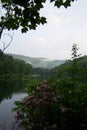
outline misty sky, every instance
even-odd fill
[[[24,55],[32,57],[43,57],[53,59],[69,59],[71,56],[71,51],[73,43],[75,43],[78,45],[79,49],[78,53],[80,53],[83,55],[87,55],[87,0],[78,0],[78,1],[73,2],[71,7],[69,7],[66,9],[63,7],[62,7],[58,9],[51,4],[47,3],[45,6],[45,8],[41,10],[41,15],[45,16],[47,19],[47,24],[38,26],[36,30],[34,31],[29,31],[25,34],[22,34],[20,30],[20,28],[18,31],[14,31],[14,33],[13,40],[11,44],[5,51],[7,53],[21,54]],[[8,35],[3,35],[2,40],[4,42],[7,44],[9,41],[10,40]],[[5,30],[4,34],[7,33]],[[0,47],[1,49],[1,45],[0,43]],[[12,32],[9,33],[12,34]]]

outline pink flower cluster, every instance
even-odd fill
[[[55,91],[48,85],[47,86],[46,81],[45,81],[41,83],[35,88],[35,90],[34,91],[29,94],[31,95],[29,95],[22,100],[24,101],[19,102],[19,104],[17,114],[17,120],[20,120],[20,118],[22,123],[27,129],[27,126],[30,130],[34,129],[32,130],[37,130],[38,127],[38,130],[41,129],[46,128],[46,130],[49,128],[55,130],[53,129],[57,129],[58,123],[55,118],[56,118],[57,111],[59,114],[58,110],[60,110],[61,113],[68,111],[67,110],[64,106],[59,107],[61,106],[59,104],[62,98],[60,95],[56,95]],[[21,114],[22,113],[24,114]]]

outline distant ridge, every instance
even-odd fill
[[[50,60],[46,58],[35,58],[22,55],[16,54],[7,54],[9,55],[13,56],[12,57],[16,59],[23,60],[27,63],[31,64],[34,68],[50,68],[48,69],[53,68],[55,68],[53,67],[58,66],[64,63],[66,61],[64,60]]]

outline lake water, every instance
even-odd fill
[[[15,111],[14,113],[12,110],[15,106],[14,101],[22,100],[27,94],[23,92],[24,88],[24,84],[22,82],[18,81],[12,81],[8,82],[4,81],[3,83],[1,80],[0,85],[0,130],[18,130],[21,128],[17,128],[19,127],[14,123],[15,121],[15,117],[14,119],[15,115]]]

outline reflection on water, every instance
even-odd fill
[[[26,95],[27,94],[23,92],[24,88],[24,85],[22,81],[14,81],[6,82],[0,81],[0,130],[16,130],[14,126],[15,125],[14,122],[14,117],[15,113],[13,111],[12,113],[12,108],[14,108],[15,104],[14,106],[14,101],[18,100],[22,100]]]
[[[24,90],[24,86],[25,88],[24,82],[21,80],[7,81],[3,80],[5,81],[0,81],[0,102],[5,99],[9,99],[8,98],[10,99],[14,93],[23,92]]]

